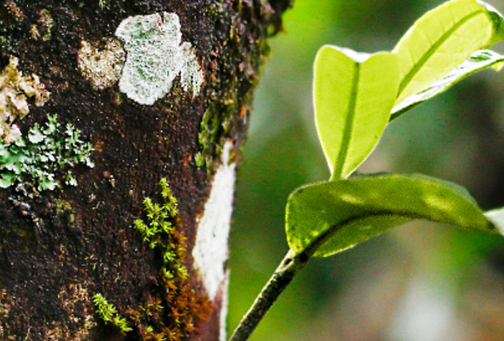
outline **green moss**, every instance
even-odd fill
[[[198,141],[201,147],[201,151],[196,155],[195,160],[196,165],[199,167],[205,166],[210,167],[212,164],[213,147],[213,143],[216,137],[217,133],[219,129],[219,119],[218,115],[215,115],[212,109],[214,108],[210,108],[205,111],[200,124],[200,132],[198,137]]]
[[[117,309],[104,298],[101,294],[98,293],[93,296],[93,303],[95,304],[97,313],[103,321],[111,325],[112,325],[120,330],[122,334],[125,334],[133,330],[129,327],[126,318],[122,317],[117,313]]]
[[[160,184],[162,203],[155,203],[149,198],[145,198],[143,202],[145,219],[139,219],[134,222],[134,226],[139,232],[144,242],[160,256],[161,264],[159,271],[160,281],[160,290],[148,298],[147,302],[143,304],[136,310],[130,309],[128,313],[130,319],[137,328],[142,340],[180,340],[190,335],[200,321],[205,319],[209,311],[209,302],[203,297],[199,297],[190,285],[187,268],[184,264],[186,253],[185,238],[177,229],[180,225],[180,219],[176,199],[172,194],[166,179],[161,179]]]
[[[198,141],[202,150],[195,155],[195,164],[199,167],[206,166],[209,171],[213,169],[216,160],[218,160],[225,142],[225,138],[231,130],[233,122],[233,115],[237,107],[235,104],[236,102],[232,97],[222,102],[217,102],[213,104],[205,111],[200,124],[200,132],[198,136]]]
[[[162,205],[152,203],[151,198],[145,198],[143,202],[145,212],[149,221],[147,225],[140,219],[135,221],[134,225],[137,230],[141,233],[143,241],[148,243],[151,248],[160,247],[163,251],[163,255],[170,253],[163,241],[164,234],[170,235],[173,231],[172,219],[178,216],[177,201],[173,196],[168,186],[166,179],[162,179],[160,183],[161,189],[161,194],[164,200]]]
[[[67,185],[76,186],[77,182],[70,169],[79,164],[83,164],[91,168],[95,166],[90,158],[90,154],[93,149],[92,144],[83,142],[80,138],[80,131],[68,123],[65,130],[60,129],[60,125],[57,121],[57,115],[48,115],[48,121],[43,129],[37,123],[30,129],[27,137],[21,137],[11,144],[0,143],[0,170],[3,174],[0,178],[0,188],[8,188],[15,185],[17,191],[26,191],[30,188],[34,191],[53,190],[63,182]]]
[[[159,340],[172,341],[179,341],[188,337],[202,320],[206,319],[210,310],[210,304],[205,297],[197,295],[190,284],[187,268],[184,264],[186,257],[185,237],[177,231],[180,226],[180,220],[177,200],[173,195],[166,179],[161,179],[160,184],[160,192],[161,202],[157,203],[146,197],[143,202],[143,211],[144,219],[139,219],[134,222],[134,227],[139,233],[143,242],[157,254],[160,261],[160,265],[155,289],[149,289],[146,300],[135,309],[131,308],[124,313],[124,317],[119,315],[117,309],[100,294],[96,294],[93,298],[97,313],[104,322],[115,327],[124,334],[129,333],[138,337],[143,341]]]

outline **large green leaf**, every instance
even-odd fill
[[[446,90],[459,81],[477,72],[491,67],[498,71],[502,68],[504,61],[504,56],[490,50],[481,50],[476,52],[470,57],[440,80],[432,84],[424,90],[410,96],[397,105],[392,110],[391,121],[400,116],[407,111]]]
[[[400,72],[400,82],[398,94],[395,104],[397,105],[410,96],[419,93],[449,73],[475,52],[500,40],[502,36],[501,32],[502,18],[499,13],[489,6],[475,0],[451,0],[422,16],[407,32],[394,48],[394,52],[399,56]]]
[[[390,174],[374,176],[359,176],[345,180],[325,182],[299,188],[289,196],[286,211],[286,230],[289,247],[297,254],[305,252],[309,255],[321,256],[325,257],[349,248],[382,232],[410,220],[423,219],[455,225],[465,229],[495,232],[495,227],[485,216],[474,200],[465,189],[457,185],[422,175],[409,175]]]
[[[319,51],[315,60],[314,77],[314,98],[317,127],[322,146],[332,172],[332,179],[346,178],[365,160],[378,141],[390,117],[390,112],[394,103],[399,80],[399,71],[396,56],[390,53],[380,53],[373,55],[358,53],[348,49],[329,46],[323,46]]]

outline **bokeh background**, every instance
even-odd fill
[[[504,340],[504,238],[457,230],[446,226],[420,221],[397,228],[343,253],[324,259],[314,259],[279,299],[252,336],[251,340],[293,341],[304,340],[374,341],[380,340],[429,341]],[[343,46],[365,52],[390,50],[415,19],[444,1],[438,0],[419,1],[405,0],[294,0],[294,6],[284,17],[285,32],[271,40],[271,55],[261,78],[239,174],[232,234],[230,266],[231,270],[229,331],[237,324],[288,249],[284,232],[284,208],[289,193],[302,184],[328,179],[329,172],[316,136],[311,97],[312,65],[317,49],[324,44]],[[485,209],[504,206],[504,74],[489,70],[470,77],[446,93],[418,107],[388,126],[377,149],[361,168],[360,172],[419,172],[456,182],[466,187]],[[504,0],[488,0],[497,9],[504,11]]]

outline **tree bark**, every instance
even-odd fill
[[[0,6],[0,340],[225,340],[225,326],[227,279],[226,259],[235,170],[240,158],[239,149],[244,140],[253,90],[257,83],[258,70],[268,53],[267,36],[281,29],[280,14],[290,6],[290,0],[269,0],[130,1],[126,0],[64,1],[4,0]]]

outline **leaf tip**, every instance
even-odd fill
[[[497,209],[486,212],[484,214],[488,221],[492,224],[496,231],[497,232],[503,236],[504,236],[504,208],[499,208],[501,209]]]

